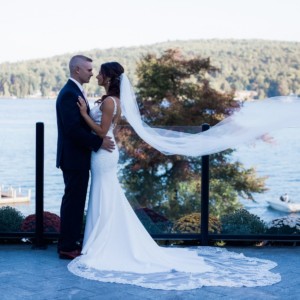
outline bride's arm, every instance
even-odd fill
[[[82,97],[78,96],[78,105],[82,116],[88,125],[97,135],[101,137],[105,137],[110,127],[113,117],[114,105],[113,100],[109,99],[106,99],[104,103],[102,105],[102,115],[101,124],[96,124],[87,112],[87,107],[85,102]]]

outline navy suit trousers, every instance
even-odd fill
[[[78,248],[78,244],[82,230],[84,211],[89,178],[89,169],[85,170],[63,170],[63,175],[65,186],[65,191],[62,200],[60,215],[63,222],[61,222],[60,234],[60,238],[58,244],[58,250],[67,251],[72,251]]]

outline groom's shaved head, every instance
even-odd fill
[[[94,61],[92,59],[83,55],[77,55],[72,57],[69,63],[69,68],[71,76],[75,72],[76,68],[77,67],[81,66],[83,62],[87,62],[86,61],[90,62]]]

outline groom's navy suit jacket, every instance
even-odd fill
[[[101,147],[102,139],[92,133],[89,127],[84,120],[81,115],[77,104],[78,100],[78,96],[84,97],[82,93],[76,84],[71,80],[68,81],[59,93],[56,104],[57,122],[58,131],[57,154],[56,166],[64,170],[81,170],[90,168],[90,162],[91,150],[96,151]]]

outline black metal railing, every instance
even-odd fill
[[[201,220],[199,226],[201,230],[199,234],[178,233],[152,234],[150,235],[156,240],[177,240],[188,241],[192,240],[197,241],[202,245],[208,245],[210,241],[224,240],[225,241],[260,241],[264,240],[273,241],[300,241],[300,234],[251,234],[247,235],[221,234],[213,234],[208,232],[209,224],[209,185],[210,181],[209,170],[209,156],[207,155],[202,157],[201,188]],[[45,233],[43,230],[44,196],[44,124],[40,122],[36,124],[36,196],[35,206],[36,222],[35,232],[0,232],[0,238],[4,239],[13,238],[34,238],[34,249],[41,249],[45,248],[45,239],[58,239],[58,233]],[[209,125],[204,123],[202,126],[202,131],[209,130]]]
[[[35,210],[36,220],[35,239],[35,243],[34,247],[37,249],[44,248],[45,246],[43,234],[43,227],[44,197],[44,124],[39,121],[36,125],[36,182],[36,203]]]
[[[201,230],[201,244],[204,245],[208,245],[209,234],[208,230],[209,218],[209,157],[207,154],[206,156],[202,156],[201,181],[201,222],[200,226]],[[202,131],[204,131],[208,130],[210,126],[207,124],[203,124],[202,127]]]

